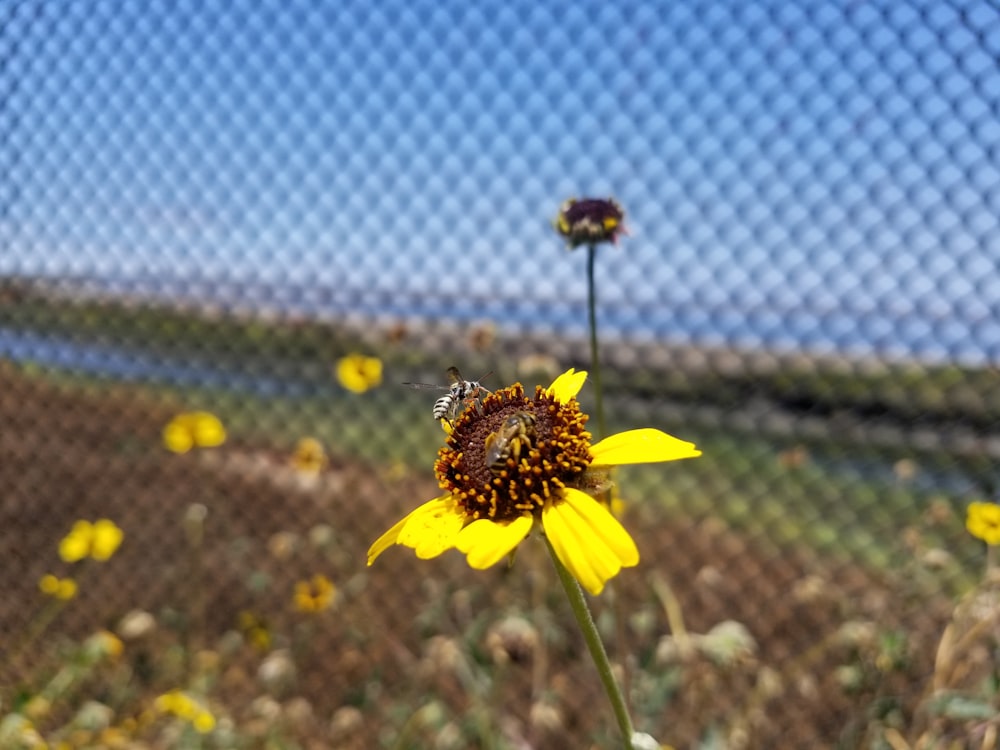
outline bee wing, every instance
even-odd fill
[[[450,390],[449,387],[433,384],[410,382],[403,382],[402,385],[412,388],[417,389],[444,391]]]
[[[454,384],[463,382],[464,378],[463,380],[461,373],[456,366],[450,366],[447,371],[450,383]]]
[[[503,443],[496,432],[489,434],[484,441],[485,455],[485,462],[487,466],[491,466],[499,459],[504,447]]]

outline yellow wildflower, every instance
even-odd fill
[[[116,658],[120,656],[124,650],[124,644],[116,635],[106,630],[99,630],[88,638],[84,643],[85,650],[92,655],[99,658],[107,657]]]
[[[164,714],[171,714],[189,722],[199,733],[208,733],[214,729],[216,722],[214,715],[186,692],[178,690],[173,690],[157,697],[154,704],[157,710]]]
[[[1000,505],[989,502],[972,502],[968,507],[967,512],[966,527],[973,536],[984,541],[989,545],[1000,545]]]
[[[382,380],[383,363],[380,359],[359,354],[351,354],[340,359],[337,363],[335,370],[338,381],[346,389],[355,393],[361,394],[381,384]]]
[[[300,581],[295,584],[293,602],[297,611],[309,613],[316,613],[328,609],[333,603],[336,592],[336,588],[330,580],[321,574],[316,574],[308,581]]]
[[[435,470],[440,486],[446,493],[418,507],[382,535],[368,550],[368,565],[395,543],[413,548],[420,559],[433,558],[454,547],[463,552],[472,568],[484,569],[507,557],[536,526],[546,535],[560,561],[589,593],[598,594],[620,569],[637,565],[640,556],[633,539],[607,508],[584,490],[616,465],[669,461],[701,455],[694,445],[653,429],[637,429],[613,435],[592,445],[584,425],[588,417],[580,411],[576,397],[587,376],[572,369],[559,376],[548,389],[537,388],[532,399],[526,396],[520,383],[485,396],[478,409],[467,409],[459,416],[438,455]],[[497,432],[513,420],[527,426],[510,450],[497,451]]]
[[[270,629],[267,623],[249,611],[241,611],[238,616],[238,626],[247,643],[260,652],[269,651],[272,641]]]
[[[164,428],[162,436],[164,443],[168,450],[180,454],[186,453],[196,447],[208,448],[222,445],[227,437],[226,431],[221,421],[217,416],[205,411],[194,411],[180,414],[174,417]]]
[[[122,542],[124,533],[113,521],[106,519],[100,519],[94,523],[84,520],[80,520],[75,523],[68,535],[61,540],[59,547],[59,555],[63,561],[71,563],[90,557],[99,561],[106,561],[113,555]]]
[[[317,439],[310,437],[303,437],[297,443],[291,461],[293,467],[301,473],[311,475],[319,474],[325,467],[327,463],[327,456],[322,443]]]
[[[76,596],[78,589],[76,582],[71,578],[59,578],[51,574],[46,574],[39,581],[39,588],[44,594],[63,601],[68,601]]]

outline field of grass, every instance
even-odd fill
[[[418,563],[405,548],[390,549],[371,569],[363,565],[368,544],[401,515],[437,493],[431,467],[443,435],[429,415],[429,395],[396,385],[441,370],[441,357],[415,337],[367,336],[316,323],[288,324],[96,302],[49,302],[21,291],[16,303],[0,304],[0,325],[65,335],[304,383],[286,393],[113,379],[25,362],[0,365],[0,539],[10,558],[0,574],[7,595],[1,608],[0,747],[30,747],[36,735],[51,747],[553,747],[615,747],[613,720],[541,544],[524,544],[512,568],[471,571],[458,554]],[[920,476],[945,470],[986,482],[990,456],[899,441],[859,443],[848,427],[889,420],[905,435],[909,425],[982,430],[998,407],[994,373],[939,369],[916,374],[807,372],[801,370],[710,377],[611,369],[607,378],[610,431],[651,425],[696,442],[705,454],[697,460],[620,470],[617,480],[643,561],[592,604],[613,656],[626,670],[635,724],[675,747],[837,747],[980,746],[992,730],[993,581],[982,577],[984,550],[963,528],[967,496],[953,496]],[[124,529],[123,547],[108,562],[63,563],[55,549],[75,520],[107,517]],[[208,409],[227,426],[226,444],[177,456],[163,448],[161,429],[180,411]],[[384,385],[358,396],[339,387],[330,371],[336,358],[354,350],[377,354],[385,364]],[[497,369],[495,384],[513,380],[513,363],[500,343],[463,343],[457,354],[468,373]],[[315,476],[289,465],[297,441],[306,435],[322,441],[329,463]],[[333,583],[335,595],[312,612],[297,608],[295,590],[318,574]],[[78,581],[79,595],[66,602],[42,595],[37,583],[46,572]],[[776,426],[742,410],[750,398],[775,406]],[[552,373],[538,372],[532,382],[547,383]]]

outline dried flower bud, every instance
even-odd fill
[[[495,624],[490,630],[486,638],[486,645],[495,663],[524,662],[531,658],[538,645],[540,638],[536,627],[523,617],[510,616]]]
[[[554,222],[555,228],[564,238],[571,249],[581,245],[593,245],[603,242],[617,243],[618,234],[628,234],[624,224],[624,209],[612,198],[603,199],[587,198],[580,199],[572,198],[563,203]]]

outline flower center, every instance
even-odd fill
[[[508,521],[528,513],[538,514],[545,503],[565,487],[578,483],[591,461],[589,432],[584,429],[588,417],[581,412],[575,398],[563,404],[539,386],[532,399],[525,396],[523,386],[517,383],[486,396],[480,404],[468,407],[456,421],[451,434],[439,452],[435,470],[440,486],[451,494],[464,509],[470,521],[485,518],[497,521]]]

